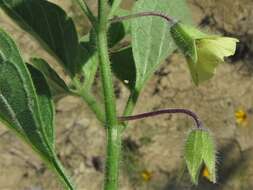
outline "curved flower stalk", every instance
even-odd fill
[[[226,57],[234,55],[236,50],[236,43],[240,41],[236,38],[226,37],[222,37],[214,35],[209,35],[204,33],[193,27],[185,25],[179,22],[175,24],[171,27],[171,33],[174,40],[177,45],[181,50],[184,54],[187,60],[193,81],[197,85],[200,83],[209,79],[214,75],[216,68],[219,64],[224,62],[224,57]]]

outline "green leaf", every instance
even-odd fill
[[[119,78],[129,89],[133,89],[135,84],[136,75],[136,71],[134,61],[132,50],[131,46],[125,47],[117,46],[118,43],[122,40],[128,35],[130,34],[131,22],[128,20],[120,22],[116,23],[115,23],[110,26],[108,34],[109,34],[110,47],[113,49],[111,54],[112,70],[117,78]],[[125,16],[131,14],[130,11],[123,9],[118,9],[115,14],[116,18],[118,16]]]
[[[17,48],[15,44],[12,40],[4,31],[0,30],[0,53],[1,57],[0,62],[0,117],[3,122],[8,126],[15,131],[33,146],[45,157],[51,157],[51,152],[50,148],[53,147],[53,144],[49,144],[49,139],[46,132],[46,127],[52,127],[50,126],[45,126],[42,120],[40,109],[40,103],[42,100],[37,97],[35,89],[32,82],[31,77],[25,65],[20,56]]]
[[[209,180],[215,183],[216,182],[215,161],[215,148],[213,140],[210,135],[209,132],[201,129],[197,129],[199,130],[193,130],[188,136],[185,145],[185,150],[184,154],[187,166],[188,169],[192,180],[194,184],[198,183],[199,174],[203,163],[204,163],[208,170],[210,175]]]
[[[52,3],[45,0],[0,0],[0,4],[7,14],[10,16],[23,28],[39,39],[42,43],[42,44],[46,46],[47,50],[58,57],[62,65],[66,70],[69,73],[73,76],[77,72],[79,71],[81,66],[80,62],[82,54],[80,47],[76,30],[72,19],[66,15],[63,9]]]
[[[48,63],[44,60],[40,58],[32,58],[31,60],[31,64],[43,74],[46,79],[49,86],[52,94],[55,98],[64,96],[68,94],[69,93],[69,89],[67,85],[65,84],[64,80],[60,78],[60,77],[56,72],[56,71],[52,69]]]
[[[53,103],[52,98],[49,87],[46,80],[44,76],[41,72],[31,65],[27,65],[32,78],[36,91],[36,93],[38,100],[39,107],[43,123],[45,127],[45,132],[51,146],[54,147],[55,143],[55,136],[54,125],[55,119],[54,121],[55,116],[55,112]]]
[[[111,24],[109,29],[108,32],[109,43],[109,47],[113,47],[114,46],[119,42],[128,34],[130,34],[130,31],[131,25],[129,20],[126,20],[124,21]],[[115,14],[116,18],[118,16],[125,16],[131,14],[131,12],[127,10],[123,9],[118,9]]]
[[[152,16],[151,16],[132,19],[132,45],[133,49],[137,75],[136,78],[136,86],[137,90],[141,88],[149,77],[157,69],[161,62],[173,52],[176,48],[173,42],[170,32],[170,23],[161,18]],[[191,22],[191,16],[186,4],[184,0],[140,0],[135,3],[133,10],[134,13],[138,13],[148,11],[155,11],[170,15],[177,19],[187,23]]]
[[[117,77],[118,78],[129,88],[131,89],[134,88],[136,75],[136,70],[135,68],[133,56],[132,49],[131,47],[124,49],[117,52],[112,53],[111,58],[112,65],[112,70]]]
[[[73,186],[58,161],[54,148],[54,109],[50,92],[43,74],[42,74],[32,66],[28,66],[31,72],[31,75],[26,65],[23,61],[13,40],[4,31],[0,29],[0,121],[4,123],[7,127],[13,131],[23,140],[30,145],[33,149],[43,160],[46,163],[53,169],[64,183],[67,189],[74,190]]]

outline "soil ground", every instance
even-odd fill
[[[213,79],[197,87],[191,82],[186,62],[180,54],[176,53],[169,57],[155,74],[145,88],[136,109],[135,113],[162,108],[186,108],[196,111],[213,134],[218,148],[218,165],[217,169],[219,177],[217,184],[213,185],[202,176],[198,187],[193,186],[186,171],[182,153],[184,140],[188,132],[193,126],[192,120],[183,116],[162,116],[156,119],[149,119],[131,123],[130,127],[124,137],[124,145],[121,180],[121,190],[181,190],[186,189],[249,190],[253,189],[253,142],[252,138],[253,134],[253,44],[253,0],[188,0],[196,24],[205,29],[218,34],[227,35],[239,38],[240,42],[237,53],[234,57],[228,60],[229,64],[223,64],[217,69],[217,73]],[[105,151],[105,133],[92,114],[79,98],[65,97],[57,103],[57,148],[59,156],[77,184],[77,189],[84,190],[95,190],[102,189]],[[58,190],[62,189],[53,175],[38,158],[34,156],[32,151],[4,127],[0,127],[0,190]],[[13,35],[25,56],[31,55],[38,55],[46,58],[54,66],[55,60],[45,53],[39,45],[32,40],[30,36],[24,33],[1,12],[0,25]],[[80,21],[81,14],[75,14],[77,9],[69,1],[55,0],[53,2],[59,3],[86,29],[87,25]],[[123,108],[123,103],[128,94],[128,90],[116,81],[118,96],[119,109]],[[247,116],[245,123],[241,125],[236,124],[235,112],[240,109],[244,110]],[[82,27],[77,29],[81,32],[85,32]]]

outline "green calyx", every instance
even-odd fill
[[[194,62],[198,61],[197,60],[196,41],[194,40],[208,36],[195,28],[187,25],[181,24],[183,23],[178,22],[172,26],[170,31],[173,38],[175,42],[179,49],[183,52],[185,56],[189,58]]]
[[[187,138],[185,145],[185,148],[184,155],[189,173],[194,184],[198,184],[198,180],[201,168],[202,168],[203,164],[204,164],[208,171],[209,172],[208,177],[209,180],[214,183],[216,182],[216,169],[215,164],[216,166],[215,145],[213,139],[207,130],[199,129],[191,131]]]

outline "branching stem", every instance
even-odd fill
[[[120,22],[120,21],[136,18],[140,17],[153,16],[159,17],[164,19],[171,23],[176,23],[177,21],[173,18],[170,16],[166,15],[163,13],[156,12],[150,11],[146,12],[137,13],[125,16],[119,17],[115,17],[109,20],[112,23]]]
[[[202,123],[199,118],[194,112],[190,110],[177,108],[175,109],[171,108],[173,109],[165,109],[156,111],[148,112],[140,114],[129,116],[123,116],[118,118],[119,120],[119,121],[123,122],[128,121],[141,119],[145,119],[145,118],[157,116],[163,114],[175,114],[182,113],[187,115],[193,118],[196,124],[196,127],[200,129],[203,128]]]

